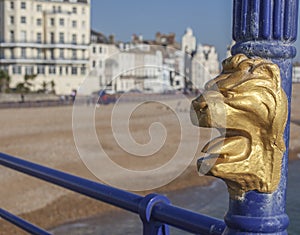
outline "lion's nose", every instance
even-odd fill
[[[191,105],[190,112],[190,119],[193,125],[198,126],[199,126],[199,121],[197,113],[195,107],[195,103],[197,102],[193,101]]]

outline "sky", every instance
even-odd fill
[[[177,41],[179,42],[187,27],[191,27],[197,39],[197,43],[214,45],[219,53],[219,60],[225,59],[227,46],[231,44],[232,18],[232,0],[150,0],[91,0],[91,9],[92,15],[91,20],[92,28],[107,35],[114,34],[116,39],[122,41],[130,41],[132,34],[143,35],[144,39],[154,39],[156,32],[167,33],[175,33]],[[295,44],[299,52],[295,60],[300,61],[300,39]],[[300,22],[298,29],[300,33]]]

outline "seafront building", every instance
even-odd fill
[[[134,90],[142,91],[157,92],[161,92],[160,87],[163,87],[162,75],[163,59],[161,51],[157,50],[149,45],[143,44],[127,45],[119,46],[120,52],[109,58],[106,62],[106,68],[105,74],[107,82],[107,89],[113,92],[126,92]]]
[[[43,82],[49,82],[54,81],[56,93],[61,94],[69,94],[72,90],[77,88],[89,71],[90,18],[90,0],[0,0],[0,67],[8,72],[12,78],[11,87],[22,81],[25,74],[31,75],[38,74],[34,84],[37,91]]]
[[[185,33],[182,38],[181,47],[182,51],[187,53],[192,54],[196,49],[196,38],[193,34],[193,32],[191,28],[187,28]]]
[[[92,31],[91,34],[90,57],[90,72],[88,77],[90,89],[89,89],[91,93],[93,89],[104,90],[108,93],[125,92],[132,90],[137,90],[141,91],[149,88],[148,84],[154,84],[156,79],[161,75],[158,68],[162,67],[162,54],[151,46],[137,41],[134,36],[131,43],[115,43],[113,35],[107,37],[100,32]]]
[[[88,77],[88,92],[91,93],[98,90],[108,89],[108,87],[110,84],[109,77],[105,75],[107,74],[106,68],[108,68],[110,62],[116,54],[120,52],[119,48],[116,45],[113,34],[107,37],[102,33],[91,30],[91,43],[89,49],[89,67],[90,69]]]
[[[216,50],[214,46],[208,45],[203,45],[199,44],[197,48],[197,50],[194,54],[192,61],[192,82],[195,89],[203,89],[205,84],[210,80],[217,76],[220,72],[219,68],[219,64],[218,55]]]
[[[181,48],[184,53],[184,68],[185,86],[185,90],[194,91],[203,89],[206,82],[216,76],[219,72],[219,66],[218,55],[215,47],[211,45],[205,45],[199,44],[196,48],[196,38],[193,34],[193,29],[187,28],[185,33],[182,38]]]
[[[133,35],[130,42],[122,42],[114,43],[114,36],[107,37],[101,33],[92,31],[91,35],[90,58],[90,65],[91,71],[89,77],[89,84],[95,84],[91,87],[97,87],[101,90],[104,89],[109,93],[134,91],[137,92],[159,93],[177,89],[183,89],[183,84],[181,74],[183,69],[182,58],[179,48],[179,44],[175,40],[175,34],[168,34],[156,33],[154,40],[144,40],[142,35]]]
[[[214,47],[200,45],[196,48],[196,39],[191,28],[187,28],[180,44],[176,42],[176,35],[172,33],[166,34],[157,32],[153,40],[144,40],[142,35],[133,35],[130,43],[116,42],[113,35],[107,36],[99,32],[91,30],[90,19],[90,0],[0,0],[0,69],[7,71],[11,78],[10,88],[15,87],[24,80],[24,75],[37,75],[31,89],[37,91],[44,88],[45,84],[54,84],[56,94],[70,95],[73,90],[78,90],[84,81],[89,81],[83,90],[86,95],[104,89],[113,92],[125,92],[136,89],[151,92],[164,92],[172,90],[190,90],[201,89],[207,80],[211,78],[219,72],[218,56]]]

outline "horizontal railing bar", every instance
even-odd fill
[[[153,208],[152,217],[161,222],[178,228],[191,233],[202,234],[217,235],[221,235],[225,229],[226,225],[225,225],[224,221],[211,217],[202,214],[196,213],[192,211],[171,205],[160,203]]]
[[[18,171],[52,183],[90,197],[114,205],[123,209],[138,213],[138,205],[143,197],[138,195],[95,182],[66,173],[46,167],[34,163],[1,153],[0,154],[0,164],[10,168]]]
[[[50,235],[52,234],[34,225],[19,217],[14,215],[7,211],[1,208],[0,209],[0,217],[1,217],[6,220],[27,232],[34,235]]]
[[[40,165],[2,153],[0,153],[0,164],[7,167],[60,186],[95,199],[99,200],[123,209],[139,214],[139,206],[144,197],[128,192],[89,180]],[[175,206],[162,203],[157,203],[152,210],[151,218],[158,221],[168,224],[191,233],[203,234],[220,235],[225,228],[225,223],[221,220],[180,208]]]

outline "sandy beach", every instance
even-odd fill
[[[60,107],[15,109],[2,109],[0,117],[1,124],[0,129],[0,147],[2,152],[86,178],[96,181],[99,181],[87,168],[77,152],[72,130],[72,106]],[[26,219],[46,229],[71,221],[89,216],[92,216],[104,211],[116,209],[105,204],[71,192],[6,168],[1,167],[0,174],[0,199],[2,203],[1,207]],[[95,125],[96,133],[100,140],[100,143],[113,161],[126,168],[131,167],[144,170],[148,167],[155,167],[169,161],[174,154],[181,139],[178,120],[171,110],[157,103],[149,103],[140,107],[132,114],[129,128],[133,138],[144,144],[149,141],[148,129],[152,122],[158,121],[162,123],[168,132],[167,138],[163,147],[149,158],[145,159],[140,159],[123,150],[114,139],[113,133],[111,129],[111,114],[114,105],[101,106],[95,110]],[[196,171],[195,163],[201,154],[201,149],[211,136],[211,132],[206,129],[198,129],[201,133],[201,140],[190,165],[180,177],[168,184],[154,190],[138,192],[143,195],[152,192],[164,192],[193,186],[209,184],[213,179],[209,177],[199,177]],[[290,159],[295,160],[300,152],[300,105],[300,84],[293,84],[293,94],[291,124]],[[19,229],[0,219],[0,234],[26,234]],[[187,144],[194,140],[192,134],[184,140]],[[188,107],[176,111],[188,114]],[[125,111],[127,104],[120,104]]]

